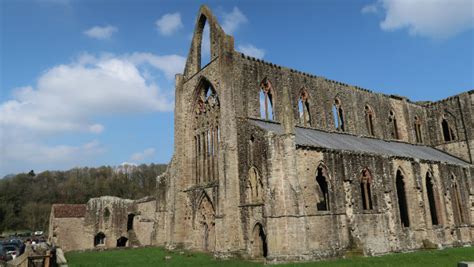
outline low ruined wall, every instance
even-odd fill
[[[54,244],[60,247],[65,251],[78,250],[88,249],[93,248],[93,237],[86,230],[84,223],[84,218],[54,218],[52,224],[53,222],[53,240]]]

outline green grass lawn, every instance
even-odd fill
[[[263,266],[263,262],[251,262],[239,260],[216,260],[212,256],[201,253],[185,251],[167,251],[161,248],[149,248],[126,249],[102,251],[74,252],[67,253],[66,256],[70,267],[109,266],[113,267],[126,266],[165,266],[169,267],[174,266]],[[307,263],[289,264],[277,265],[280,266],[299,266],[308,267],[312,266],[331,267],[339,266],[348,267],[379,266],[387,267],[392,266],[400,267],[403,266],[410,266],[417,267],[428,266],[455,267],[458,261],[474,261],[474,247],[467,247],[465,248],[454,248],[439,250],[422,251],[409,253],[401,253],[372,257],[355,257],[347,259],[341,259]],[[171,256],[171,259],[165,261],[165,256]]]

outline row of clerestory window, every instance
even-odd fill
[[[276,120],[274,110],[274,90],[270,81],[266,77],[260,84],[260,96],[259,100],[260,104],[260,118],[267,120]],[[306,87],[300,90],[298,102],[299,123],[305,127],[311,127],[310,97]],[[335,129],[342,132],[346,131],[345,118],[344,112],[341,100],[336,97],[332,106],[332,111],[333,121]],[[375,136],[375,129],[374,125],[375,121],[375,112],[368,104],[364,108],[366,126],[368,135]],[[388,121],[390,136],[393,139],[400,139],[399,127],[396,114],[393,110],[389,110]],[[456,137],[454,129],[444,114],[441,123],[442,134],[444,141],[451,141],[456,140]],[[415,115],[413,127],[416,143],[423,143],[422,123],[419,117]]]

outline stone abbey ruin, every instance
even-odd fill
[[[139,246],[149,245],[208,251],[219,257],[266,258],[267,262],[314,260],[354,253],[370,255],[429,248],[472,245],[474,238],[474,90],[436,102],[413,102],[403,97],[378,93],[280,66],[247,56],[234,50],[234,37],[226,35],[208,8],[204,6],[199,11],[191,46],[183,74],[176,74],[176,85],[174,154],[166,172],[158,177],[156,195],[141,200],[127,200],[111,197],[92,198],[86,205],[54,205],[51,212],[49,239],[66,250],[91,249],[95,247]],[[210,63],[201,65],[201,45],[206,22],[210,29]]]

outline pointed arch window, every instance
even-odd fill
[[[340,131],[345,131],[345,127],[344,114],[342,106],[342,104],[339,98],[335,98],[332,110],[334,121],[335,128]]]
[[[311,116],[309,106],[309,94],[306,88],[303,88],[300,92],[299,98],[298,101],[298,107],[300,123],[304,126],[307,127],[307,126],[311,126]]]
[[[443,115],[441,123],[444,140],[446,142],[452,141],[456,140],[456,137],[455,132],[450,122],[446,116],[447,115]]]
[[[194,129],[195,133],[194,140],[194,167],[195,181],[197,184],[216,180],[218,175],[218,150],[220,141],[218,123],[219,125],[220,111],[220,104],[217,92],[211,84],[206,79],[202,79],[195,92],[195,101],[194,112],[195,116],[194,121]]]
[[[259,203],[263,201],[263,184],[259,171],[254,167],[249,168],[248,176],[247,197],[247,201],[250,203]]]
[[[372,108],[368,105],[366,105],[365,108],[365,115],[366,125],[368,133],[370,136],[374,136],[375,135],[374,128],[374,113]]]
[[[362,205],[363,210],[372,210],[373,208],[372,195],[371,191],[372,179],[373,181],[372,176],[369,170],[368,169],[364,169],[361,176],[360,181]]]
[[[396,175],[396,189],[398,202],[400,217],[401,224],[405,227],[409,227],[410,226],[408,209],[406,193],[405,185],[404,176],[401,170],[397,170]]]
[[[434,181],[430,172],[427,172],[425,178],[426,192],[429,206],[430,214],[432,225],[438,225],[439,221],[437,211],[437,202],[436,200],[437,196],[434,189],[435,187]]]
[[[396,116],[393,110],[392,109],[389,113],[389,122],[390,128],[391,138],[395,139],[399,139],[399,135],[397,121]]]
[[[274,90],[272,85],[270,81],[266,78],[264,78],[260,84],[260,98],[259,96],[260,104],[260,114],[262,119],[269,120],[275,120],[274,111],[273,109],[274,105]]]
[[[414,126],[416,141],[418,143],[423,143],[422,133],[421,128],[421,121],[418,116],[415,116],[414,119]]]
[[[329,188],[328,177],[327,168],[324,166],[320,165],[317,169],[316,181],[317,185],[317,193],[319,198],[318,201],[317,206],[317,210],[322,211],[329,211],[330,209]]]
[[[453,173],[451,174],[453,197],[452,205],[454,206],[455,222],[458,226],[464,223],[465,223],[464,219],[463,209],[461,199],[461,193],[457,183],[457,180]]]
[[[210,27],[208,22],[206,16],[202,15],[201,16],[199,20],[199,31],[197,32],[199,35],[199,47],[198,52],[199,50],[198,58],[199,68],[201,69],[205,67],[206,65],[210,63],[211,59],[211,54]]]

